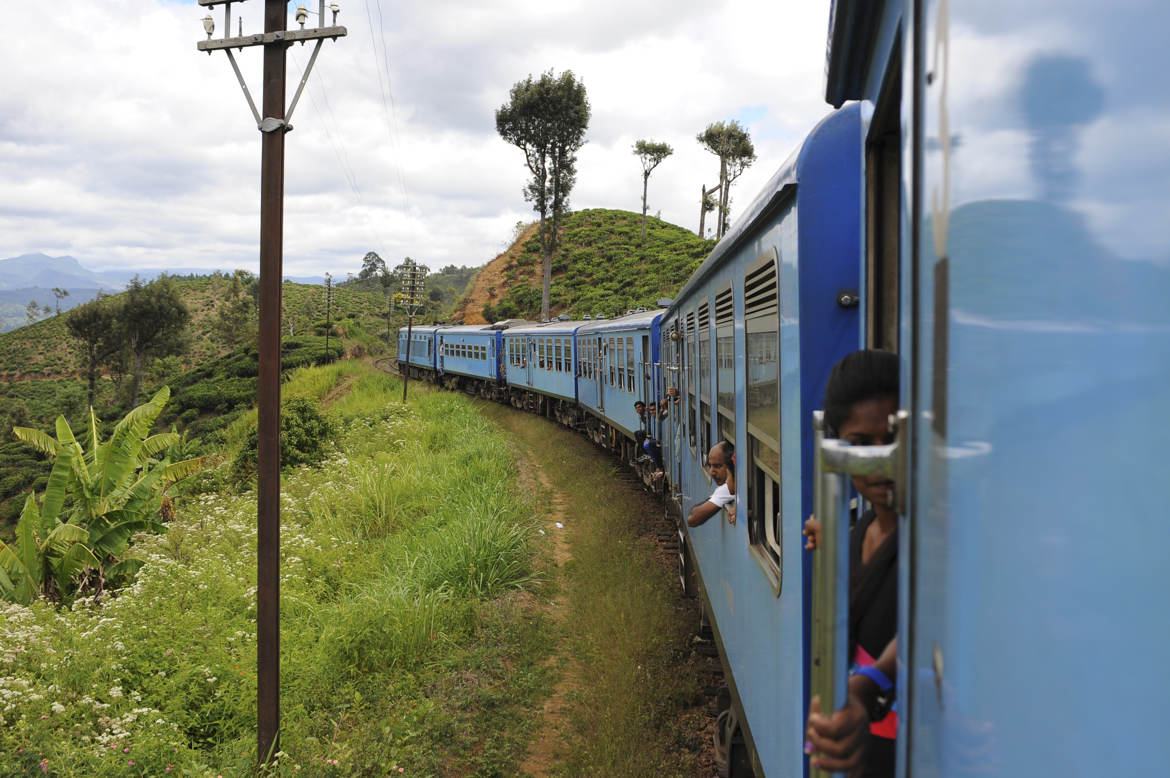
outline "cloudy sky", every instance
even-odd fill
[[[676,151],[650,177],[650,213],[697,230],[699,190],[717,180],[718,162],[693,139],[709,122],[737,118],[749,128],[759,159],[733,187],[733,219],[829,107],[822,99],[828,0],[558,0],[542,3],[513,0],[339,0],[348,37],[325,44],[293,119],[286,150],[285,275],[355,272],[370,249],[394,265],[408,255],[430,266],[485,264],[509,243],[516,224],[536,217],[521,193],[527,174],[521,152],[497,137],[493,117],[514,83],[530,74],[571,69],[585,84],[593,112],[570,206],[640,210],[641,168],[630,148],[639,137],[669,142]],[[0,92],[0,258],[33,252],[75,256],[88,268],[257,268],[260,138],[225,54],[196,52],[204,11],[192,0],[71,0],[4,4],[9,35],[0,49],[0,68],[11,75]],[[257,103],[260,99],[260,48],[236,54]],[[246,33],[261,31],[263,0],[235,4]],[[289,98],[311,52],[311,44],[289,50]],[[216,38],[222,33],[222,9],[216,9]]]

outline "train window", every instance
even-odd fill
[[[625,337],[626,375],[625,390],[632,394],[634,393],[635,375],[636,377],[635,361],[634,340],[632,336]]]
[[[698,308],[697,331],[699,370],[699,451],[704,457],[712,445],[710,437],[711,419],[711,344],[709,304],[705,302]]]
[[[657,388],[654,383],[651,373],[652,361],[652,353],[649,340],[649,336],[643,335],[641,338],[641,352],[642,358],[641,367],[642,391],[637,393],[639,397],[645,401],[652,402],[657,399]]]
[[[616,339],[617,350],[615,354],[615,360],[617,368],[617,375],[616,388],[624,389],[625,381],[625,352],[624,341],[619,335]]]
[[[554,363],[556,371],[563,372],[564,349],[563,348],[563,339],[557,338],[555,341],[555,361]]]
[[[716,379],[717,434],[720,438],[735,442],[735,386],[734,319],[734,300],[732,288],[729,286],[716,294],[716,341],[715,345]]]
[[[614,364],[618,358],[618,346],[614,344],[614,340],[611,336],[610,341],[610,346],[606,352],[608,358],[607,362],[610,363],[610,386],[618,386],[617,378],[618,370],[618,366]]]
[[[776,249],[771,248],[748,267],[744,280],[744,321],[746,340],[746,416],[748,439],[747,480],[748,534],[751,551],[763,569],[775,591],[779,595],[782,560],[779,521],[781,501],[780,450],[780,417],[779,304]]]
[[[684,380],[686,384],[686,408],[689,445],[693,453],[696,453],[696,436],[697,424],[696,419],[697,401],[695,393],[695,379],[692,372],[695,355],[695,315],[693,311],[686,315],[685,350]]]

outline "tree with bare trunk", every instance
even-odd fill
[[[704,131],[696,136],[697,140],[709,151],[717,156],[720,162],[718,201],[718,220],[716,237],[721,238],[726,232],[729,226],[730,196],[730,186],[756,159],[753,145],[747,132],[735,119],[728,122],[716,122],[708,125]]]
[[[569,70],[558,76],[550,70],[535,81],[531,75],[513,86],[507,103],[495,112],[497,131],[503,139],[521,149],[532,177],[524,190],[524,196],[540,215],[540,233],[543,277],[542,318],[549,318],[552,256],[557,246],[560,221],[568,206],[569,194],[575,182],[576,153],[585,142],[584,137],[591,114],[584,85]]]
[[[643,172],[642,215],[641,236],[644,240],[646,233],[646,224],[648,180],[652,171],[667,157],[673,153],[672,147],[666,143],[662,143],[648,140],[638,140],[633,147],[634,154],[638,156],[642,164]]]

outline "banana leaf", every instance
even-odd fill
[[[36,587],[40,586],[44,579],[44,559],[35,535],[34,528],[40,521],[40,516],[34,496],[30,493],[26,501],[16,528],[16,538],[17,554],[25,570]]]
[[[64,594],[65,584],[70,584],[87,568],[99,569],[101,565],[99,561],[88,547],[82,542],[72,544],[54,566],[54,572],[59,590]]]
[[[135,533],[157,531],[162,526],[157,522],[147,519],[125,519],[117,515],[108,527],[92,527],[89,534],[89,547],[99,559],[109,556],[116,556],[124,552],[129,545],[129,541]],[[119,510],[114,512],[114,514],[122,514]]]
[[[177,482],[189,476],[202,471],[217,459],[217,455],[208,455],[166,464],[162,479],[169,484]]]
[[[133,577],[143,565],[143,560],[133,558],[129,558],[120,561],[105,570],[105,575],[108,580]]]
[[[67,488],[73,469],[74,446],[61,445],[46,485],[41,512],[42,523],[48,525],[56,520],[67,496]],[[68,431],[68,426],[63,416],[59,416],[56,423],[59,439],[62,439],[62,428]]]
[[[169,396],[169,388],[164,386],[150,401],[130,411],[115,427],[110,439],[100,447],[98,465],[100,471],[99,500],[104,504],[108,495],[112,494],[139,463],[139,455],[146,436]]]
[[[168,432],[166,433],[159,433],[148,438],[144,441],[142,446],[141,455],[145,457],[153,457],[180,441],[180,436],[176,433]]]
[[[58,443],[49,435],[39,430],[25,427],[13,427],[13,433],[17,439],[28,444],[33,446],[42,452],[50,456],[56,456],[58,449]]]
[[[1,540],[0,543],[0,598],[12,602],[17,602],[17,587],[9,576],[5,569],[3,562],[4,552],[12,553]],[[28,604],[26,601],[20,604]]]

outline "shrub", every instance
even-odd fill
[[[337,427],[331,420],[322,414],[318,405],[309,399],[297,397],[282,404],[281,415],[281,468],[293,467],[304,464],[315,465],[323,460],[330,444],[337,437]],[[252,427],[245,443],[233,462],[232,469],[238,480],[245,481],[254,478],[256,474],[258,451],[258,427]]]

